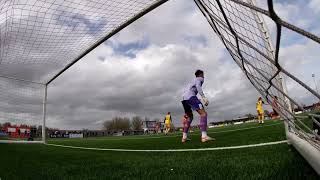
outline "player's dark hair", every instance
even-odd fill
[[[197,77],[201,75],[202,73],[203,75],[203,71],[201,70],[196,70],[195,75]]]

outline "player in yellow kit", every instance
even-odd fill
[[[168,112],[165,117],[165,134],[166,136],[169,132],[171,127],[171,114],[172,113]]]
[[[263,106],[264,102],[263,102],[261,97],[259,97],[257,102],[256,105],[256,109],[258,114],[258,118],[259,124],[264,123],[264,115]]]

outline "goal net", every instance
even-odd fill
[[[18,0],[12,1],[0,0],[0,115],[0,142],[19,142],[23,143],[38,142],[45,142],[45,135],[44,130],[45,126],[46,94],[47,87],[50,83],[67,69],[96,47],[128,25],[145,14],[168,0],[138,0],[134,1],[112,0],[105,1],[87,0],[76,1],[72,0],[44,0],[40,1],[36,0]]]
[[[9,78],[0,77],[0,142],[10,142],[14,143],[25,142],[42,142],[42,136],[44,135],[42,130],[43,120],[43,109],[45,86],[41,84],[33,82],[25,81]]]
[[[285,84],[285,80],[295,82],[297,86],[312,94],[319,101],[320,97],[318,93],[301,81],[282,66],[280,64],[281,60],[279,56],[281,37],[281,33],[284,28],[288,29],[300,35],[309,40],[316,42],[316,46],[320,42],[320,38],[306,31],[286,22],[279,18],[273,8],[273,0],[268,0],[268,10],[257,7],[254,0],[194,0],[214,31],[219,37],[236,63],[237,63],[251,83],[259,92],[264,98],[281,116],[285,121],[288,141],[302,154],[317,171],[320,175],[320,139],[318,133],[313,130],[312,124],[320,124],[317,120],[318,115],[310,113],[305,113],[300,116],[295,115],[294,109],[298,109],[305,112],[303,105],[298,103],[296,99],[288,95]],[[264,15],[275,23],[276,31],[275,46],[272,44],[267,25],[264,20]]]
[[[45,130],[46,94],[48,85],[61,74],[79,60],[103,42],[140,17],[167,1],[168,0],[137,0],[133,1],[113,0],[102,1],[88,0],[77,1],[73,0],[31,0],[27,1],[21,0],[10,1],[0,0],[0,116],[1,130],[0,142],[28,142],[25,140],[35,140],[32,142],[44,142],[46,135]],[[315,114],[304,114],[300,116],[295,115],[293,110],[297,108],[304,111],[304,107],[294,98],[288,95],[284,81],[292,81],[320,100],[319,94],[280,65],[279,55],[282,29],[286,28],[317,44],[320,44],[320,38],[308,32],[282,20],[273,9],[273,0],[268,0],[268,10],[257,7],[252,0],[194,0],[214,31],[218,35],[232,57],[243,71],[248,79],[269,104],[273,104],[275,110],[285,119],[287,138],[320,174],[320,161],[319,157],[320,149],[319,136],[309,124],[317,124],[319,116]],[[275,24],[276,30],[275,46],[271,43],[271,39],[268,33],[268,28],[262,16],[269,18]]]

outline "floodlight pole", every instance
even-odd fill
[[[46,113],[47,97],[47,85],[45,85],[44,91],[43,106],[43,115],[42,130],[42,140],[45,145],[47,141],[46,136]]]

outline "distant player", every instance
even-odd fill
[[[259,97],[257,102],[256,104],[256,108],[258,115],[258,120],[259,124],[264,123],[264,115],[263,106],[264,102],[263,102],[261,97]]]
[[[171,114],[172,113],[168,112],[165,117],[165,123],[164,121],[165,125],[165,135],[166,135],[170,132],[171,126]]]
[[[275,110],[278,109],[279,111],[279,106],[278,97],[276,96],[274,96],[272,102],[272,107],[273,111],[272,115],[272,119],[276,119],[280,117],[277,111]]]
[[[204,108],[202,103],[201,102],[197,97],[198,92],[201,96],[202,100],[206,107],[209,103],[208,99],[205,96],[202,90],[202,86],[204,82],[204,72],[201,70],[197,70],[195,73],[196,78],[189,84],[183,94],[183,99],[182,103],[185,113],[184,118],[187,120],[184,120],[183,133],[182,142],[185,142],[191,140],[187,137],[189,129],[193,119],[193,114],[192,110],[194,110],[198,112],[200,116],[200,118],[201,141],[204,142],[215,140],[207,135],[207,113]]]
[[[156,122],[155,129],[155,133],[158,134],[160,129],[160,125],[161,123],[160,122]]]

